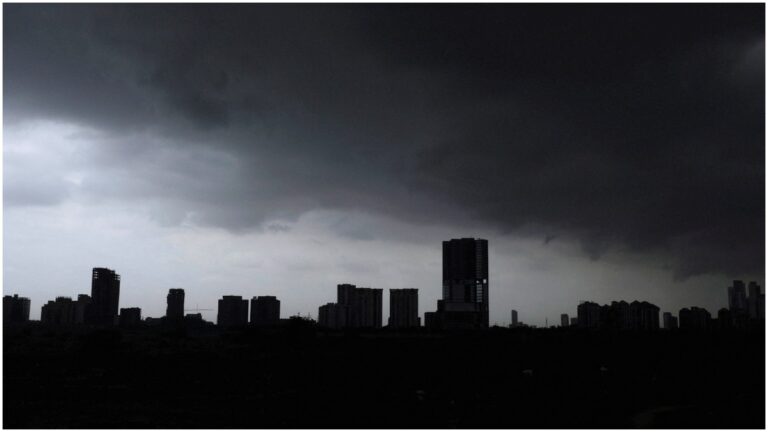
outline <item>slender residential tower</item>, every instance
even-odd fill
[[[183,289],[179,288],[171,288],[168,293],[167,298],[167,302],[166,319],[169,321],[182,321],[184,317],[184,309],[185,293]]]
[[[120,288],[120,275],[113,270],[106,268],[93,268],[92,275],[92,281],[91,302],[88,308],[87,314],[89,323],[103,325],[117,325]]]
[[[483,239],[463,238],[443,242],[443,268],[442,299],[438,301],[438,307],[436,312],[429,312],[425,314],[425,323],[427,327],[441,329],[458,329],[487,328],[489,324],[489,314],[488,241]]]

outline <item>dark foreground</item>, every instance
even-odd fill
[[[33,327],[4,329],[4,428],[520,428],[765,428],[764,331],[684,333],[662,332],[643,334],[568,330],[493,329],[483,333],[456,335],[424,334],[394,335],[390,333],[326,334],[302,327],[261,331],[244,331],[135,329],[130,331],[72,329],[54,331]]]

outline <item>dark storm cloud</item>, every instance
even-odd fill
[[[621,246],[666,257],[679,278],[707,272],[764,272],[764,18],[762,5],[439,5],[230,5],[226,6],[96,5],[5,5],[5,111],[10,120],[38,115],[68,119],[120,134],[150,132],[155,139],[105,143],[104,158],[117,166],[128,151],[142,168],[144,181],[122,189],[108,183],[90,187],[102,194],[166,199],[181,215],[195,213],[194,221],[239,230],[256,227],[269,219],[294,217],[315,208],[369,211],[417,223],[465,224],[470,219],[511,233],[541,226],[541,238],[579,238],[590,257]],[[338,231],[356,238],[370,238],[376,234],[357,227]]]

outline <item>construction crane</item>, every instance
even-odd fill
[[[198,304],[196,304],[196,308],[194,309],[184,309],[185,312],[190,311],[198,312],[199,313],[201,311],[210,311],[214,309],[200,309]]]

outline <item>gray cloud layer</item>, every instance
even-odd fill
[[[615,247],[670,257],[675,275],[764,273],[764,26],[762,5],[494,5],[490,6],[372,5],[8,5],[4,6],[5,123],[31,118],[60,118],[95,128],[102,144],[89,155],[90,170],[108,167],[125,176],[108,183],[85,176],[79,190],[90,198],[132,201],[156,208],[158,220],[169,225],[188,221],[240,231],[258,228],[272,219],[293,219],[312,209],[358,210],[390,216],[411,223],[461,225],[471,221],[506,231],[576,238],[594,259]],[[30,183],[5,183],[6,205],[53,205],[69,197],[53,179],[42,178]],[[376,231],[339,228],[342,235],[373,239]]]

